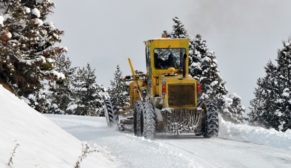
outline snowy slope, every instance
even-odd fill
[[[0,103],[1,101],[0,110],[0,168],[31,168],[35,167],[48,168],[74,168],[81,159],[83,147],[86,147],[81,142],[57,126],[48,119],[31,108],[22,101],[6,90],[0,85]],[[80,162],[81,168],[102,167],[115,167],[113,162],[108,154],[104,155],[103,150],[96,146],[96,147],[89,149],[90,154]]]
[[[230,122],[227,122],[220,118],[220,128],[219,137],[226,139],[236,140],[237,141],[248,142],[262,145],[266,145],[279,148],[291,150],[291,130],[287,130],[286,132],[279,132],[273,129],[266,129],[261,127],[257,127],[241,124],[234,124]]]
[[[291,144],[289,132],[285,133],[276,133],[272,130],[268,130],[260,128],[243,125],[236,125],[223,121],[221,123],[220,138],[215,138],[207,139],[200,137],[186,136],[188,137],[164,136],[159,136],[153,141],[143,139],[135,136],[130,132],[120,132],[115,129],[108,128],[104,118],[89,117],[67,116],[49,115],[47,116],[63,128],[82,141],[87,141],[92,144],[96,143],[103,146],[115,156],[119,163],[118,167],[131,168],[186,168],[256,168],[264,167],[265,168],[290,168],[291,162],[291,152],[290,148]]]

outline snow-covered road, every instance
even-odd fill
[[[103,118],[49,115],[47,116],[67,131],[82,141],[86,141],[93,144],[95,143],[102,146],[112,154],[118,163],[118,167],[143,168],[141,167],[160,168],[164,168],[177,167],[181,168],[188,167],[203,168],[207,167],[232,168],[291,168],[291,151],[286,149],[272,147],[265,145],[259,145],[251,143],[234,141],[220,138],[206,139],[198,137],[165,137],[161,136],[152,141],[141,138],[137,138],[130,133],[122,133],[112,128],[107,128],[105,118]]]

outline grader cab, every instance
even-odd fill
[[[205,137],[210,137],[217,136],[218,132],[218,114],[216,108],[210,100],[205,102],[199,100],[201,89],[199,82],[191,77],[188,72],[189,58],[189,39],[171,39],[165,38],[146,41],[146,67],[147,71],[145,75],[141,75],[134,70],[133,65],[129,58],[129,62],[132,73],[132,80],[129,85],[130,99],[130,111],[133,116],[132,119],[134,134],[137,136],[143,136],[150,139],[154,138],[156,134],[163,134],[178,135],[187,134],[202,135]]]

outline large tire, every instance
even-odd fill
[[[206,115],[203,126],[203,136],[206,138],[216,137],[218,136],[219,128],[219,120],[217,107],[212,103],[207,103],[205,107],[206,113]]]
[[[141,101],[137,101],[134,106],[134,134],[137,136],[142,136],[143,129],[142,131],[143,116],[142,113],[143,113],[142,110],[144,109],[143,104]]]
[[[104,113],[106,118],[107,124],[110,127],[112,127],[116,122],[117,117],[112,104],[110,99],[106,99],[104,102],[105,104]]]
[[[156,126],[155,114],[154,109],[152,104],[148,102],[144,102],[143,105],[144,108],[142,112],[143,116],[143,122],[141,123],[142,125],[143,136],[147,139],[154,139],[155,136]]]

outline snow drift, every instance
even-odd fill
[[[32,167],[53,168],[75,168],[77,163],[80,163],[80,167],[100,167],[115,167],[109,156],[104,156],[96,146],[93,150],[87,149],[89,152],[88,157],[84,157],[84,146],[88,146],[83,144],[78,140],[57,126],[44,116],[32,109],[24,102],[6,90],[0,85],[0,103],[1,101],[0,113],[0,167],[30,168]]]
[[[220,124],[219,137],[221,138],[234,140],[239,141],[248,142],[262,145],[266,145],[274,147],[286,149],[290,149],[291,151],[291,130],[289,130],[285,132],[279,132],[273,129],[266,129],[261,127],[257,127],[241,124],[234,124],[230,122],[224,121],[220,116]]]

